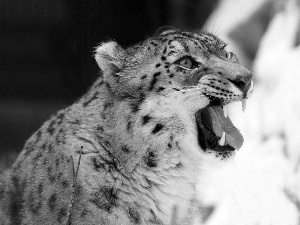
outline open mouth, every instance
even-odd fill
[[[212,150],[220,153],[223,152],[231,152],[242,147],[244,140],[242,135],[239,131],[233,124],[228,115],[228,106],[227,105],[223,106],[213,106],[201,109],[195,113],[198,133],[198,141],[200,146],[204,151],[208,150]],[[243,103],[243,111],[244,109],[244,101]]]

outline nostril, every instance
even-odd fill
[[[241,76],[237,76],[234,80],[230,80],[233,84],[237,86],[241,91],[245,93],[246,91],[247,93],[247,89],[249,89],[251,83],[252,75],[253,74],[248,74],[250,75]]]
[[[231,82],[235,85],[241,90],[242,90],[243,92],[246,87],[246,82],[242,80],[230,80],[230,82]]]

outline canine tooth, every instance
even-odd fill
[[[228,115],[228,105],[224,105],[223,107],[224,117],[226,118]]]
[[[247,98],[249,98],[250,97],[252,93],[254,88],[254,84],[252,80],[249,88],[249,89],[247,93]]]
[[[224,146],[225,142],[225,133],[224,131],[220,140],[219,139],[219,144],[220,146]]]
[[[242,111],[245,112],[246,108],[246,99],[243,99],[241,100],[242,104]]]

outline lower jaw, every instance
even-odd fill
[[[207,154],[211,154],[215,156],[215,157],[220,159],[221,160],[225,160],[230,158],[234,156],[235,155],[235,151],[229,151],[217,152],[213,150],[209,150],[209,149],[205,151]]]
[[[195,116],[196,118],[196,124],[198,136],[198,144],[203,151],[209,154],[213,154],[218,158],[222,159],[226,159],[234,155],[235,151],[236,150],[232,147],[228,145],[221,146],[218,142],[219,138],[213,132],[208,129],[205,128],[202,121],[201,120],[201,111],[203,110],[198,110],[200,111],[197,111]]]

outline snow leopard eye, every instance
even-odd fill
[[[233,53],[231,52],[227,52],[226,54],[226,58],[229,59],[231,59],[233,57]]]
[[[228,52],[224,49],[222,49],[219,53],[221,56],[225,58],[230,60],[233,56],[234,54],[232,52]]]
[[[175,63],[178,64],[181,68],[186,69],[196,69],[194,68],[198,67],[199,63],[197,62],[196,61],[196,60],[189,56],[185,56],[181,58],[176,61]]]

